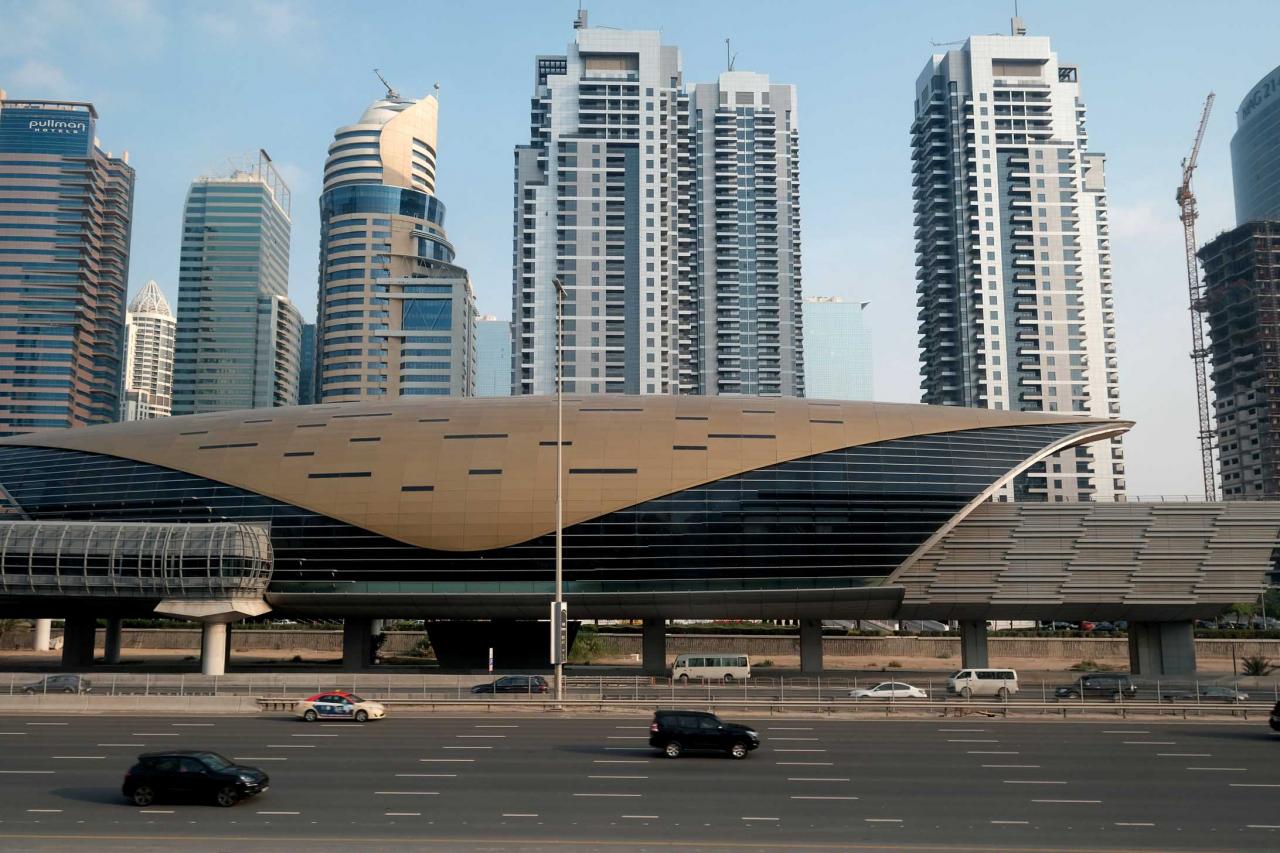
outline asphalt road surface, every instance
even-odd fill
[[[1044,724],[982,719],[911,721],[753,720],[764,744],[742,762],[716,756],[659,757],[647,747],[647,717],[554,717],[521,715],[476,717],[402,716],[372,723],[305,723],[282,717],[10,717],[0,722],[0,849],[171,849],[264,850],[302,843],[315,850],[842,850],[1280,850],[1280,736],[1271,735],[1264,720],[1233,724],[1126,722]],[[144,810],[125,803],[118,787],[138,752],[211,748],[271,773],[270,791],[229,809],[193,803],[158,803]]]

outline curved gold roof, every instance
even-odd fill
[[[1,439],[0,444],[74,449],[155,464],[252,491],[420,547],[451,551],[477,551],[520,543],[554,530],[556,404],[553,396],[352,403],[222,412],[37,433]],[[750,470],[837,449],[905,437],[979,428],[1070,423],[1081,424],[1080,443],[1129,429],[1131,422],[1046,414],[904,404],[740,397],[573,395],[564,401],[565,526],[672,493]]]

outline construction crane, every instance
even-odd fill
[[[1215,95],[1211,91],[1205,101],[1191,152],[1182,162],[1182,180],[1176,192],[1184,233],[1185,255],[1193,345],[1191,356],[1195,369],[1201,457],[1205,499],[1211,501],[1217,500],[1216,476],[1214,460],[1215,435],[1212,429],[1207,376],[1208,351],[1206,347],[1202,316],[1204,289],[1199,274],[1196,252],[1195,221],[1198,215],[1195,196],[1190,186]]]

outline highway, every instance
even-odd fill
[[[647,717],[515,715],[400,716],[374,723],[304,723],[285,717],[11,716],[0,722],[0,849],[14,850],[280,849],[281,843],[308,843],[313,849],[546,850],[1082,850],[1280,850],[1280,742],[1263,721],[1233,724],[1140,722],[1038,723],[983,719],[850,722],[802,718],[753,721],[763,737],[762,748],[740,762],[717,756],[659,757],[647,748]],[[270,791],[230,809],[192,803],[159,803],[143,810],[125,803],[118,791],[123,774],[140,751],[209,748],[271,773]]]

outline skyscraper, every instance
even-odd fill
[[[868,400],[874,399],[872,388],[872,359],[870,333],[862,321],[868,302],[846,302],[840,297],[804,297],[803,310],[806,396],[819,399]]]
[[[0,436],[46,428],[86,426],[116,421],[120,414],[125,332],[125,314],[135,173],[126,155],[117,158],[96,146],[96,111],[90,103],[8,99],[0,89]]]
[[[1236,113],[1237,127],[1230,143],[1237,224],[1266,220],[1280,220],[1280,134],[1280,67],[1276,67],[1254,86],[1242,101]]]
[[[486,315],[477,320],[477,372],[476,397],[510,396],[512,392],[511,369],[511,324],[492,315]]]
[[[435,194],[438,101],[434,96],[408,100],[389,89],[386,97],[374,102],[355,124],[339,128],[329,149],[321,198],[320,272],[317,329],[317,402],[349,401],[386,396],[444,395],[471,396],[475,388],[475,298],[467,270],[454,264],[455,252],[444,231],[445,208]]]
[[[172,409],[172,390],[176,321],[168,303],[155,281],[151,279],[129,304],[126,316],[126,356],[124,382],[125,395],[122,420],[138,420],[170,416]]]
[[[536,58],[530,144],[516,147],[515,218],[513,256],[513,340],[516,393],[543,394],[554,391],[556,355],[556,278],[567,290],[564,306],[564,388],[575,393],[802,394],[798,177],[798,131],[794,87],[772,84],[764,75],[732,71],[690,93],[684,86],[679,48],[661,43],[660,33],[587,27],[586,12],[579,12],[573,41],[565,54]]]
[[[290,237],[290,192],[264,150],[254,163],[235,169],[228,176],[202,177],[192,183],[185,203],[179,277],[178,320],[175,347],[173,409],[175,415],[295,404],[297,393],[301,316],[287,298]]]
[[[302,327],[300,346],[299,390],[298,401],[299,405],[310,405],[315,403],[315,371],[316,349],[316,327],[314,323],[304,323]]]
[[[1027,36],[1019,18],[1014,20],[1013,36],[973,36],[959,49],[933,56],[918,79],[912,135],[919,321],[924,403],[1004,409],[1073,412],[1112,418],[1120,413],[1109,234],[1102,153],[1089,151],[1077,67],[1059,63],[1047,38]],[[1054,500],[1111,499],[1125,490],[1123,452],[1119,437],[1060,454],[1021,477],[1013,496]]]
[[[717,82],[693,87],[690,126],[693,144],[696,251],[693,286],[681,289],[682,389],[694,393],[805,396],[802,324],[799,170],[799,130],[796,90],[792,85],[772,84],[766,75],[741,71],[722,72]]]

